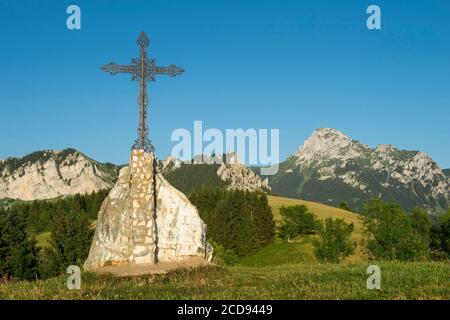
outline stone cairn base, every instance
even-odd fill
[[[189,201],[186,196],[170,185],[160,173],[155,174],[154,163],[154,155],[143,150],[133,150],[130,159],[130,165],[121,169],[117,183],[104,201],[99,212],[95,234],[88,258],[83,266],[86,271],[96,271],[104,267],[122,265],[153,265],[159,262],[178,262],[192,258],[210,261],[212,257],[212,248],[206,241],[206,226],[201,219],[196,208]]]

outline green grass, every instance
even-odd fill
[[[240,260],[239,265],[253,267],[261,267],[281,265],[285,264],[308,263],[316,263],[316,259],[314,255],[314,245],[307,239],[303,239],[302,241],[290,243],[284,242],[275,242],[270,244],[253,255],[244,258]]]
[[[241,266],[227,268],[209,267],[191,270],[181,270],[162,276],[144,276],[132,278],[115,278],[111,276],[88,273],[82,274],[81,290],[67,290],[66,285],[66,275],[44,281],[32,282],[22,282],[0,286],[0,299],[450,299],[450,263],[410,263],[384,262],[376,264],[381,267],[382,277],[381,291],[367,290],[366,285],[368,263],[344,265],[326,264],[322,265],[298,264],[254,268]]]

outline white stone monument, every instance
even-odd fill
[[[173,262],[180,261],[195,257],[211,260],[212,254],[212,248],[206,241],[206,226],[201,219],[196,208],[189,201],[186,196],[169,184],[161,174],[155,173],[153,154],[140,150],[132,150],[129,166],[121,169],[118,181],[104,201],[99,212],[95,234],[88,257],[83,268],[88,271],[95,271],[107,266],[117,266],[125,263],[133,265],[152,265],[161,262]]]

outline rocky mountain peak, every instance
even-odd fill
[[[350,138],[340,131],[327,128],[322,128],[314,131],[297,152],[289,159],[280,165],[281,170],[276,176],[272,178],[270,186],[274,192],[304,199],[336,205],[343,201],[350,203],[356,208],[360,210],[365,202],[374,197],[380,197],[387,201],[396,200],[407,210],[411,210],[416,206],[426,207],[431,212],[447,211],[450,206],[450,180],[447,172],[443,171],[435,161],[425,153],[418,151],[402,150],[389,144],[381,144],[372,149],[368,146]]]
[[[243,163],[239,158],[238,154],[235,152],[226,152],[228,153],[214,155],[202,154],[196,155],[192,161],[190,161],[194,164],[223,164],[221,163],[232,165],[243,165]]]
[[[255,172],[248,168],[238,162],[237,158],[233,158],[232,164],[221,164],[217,171],[218,177],[229,184],[227,189],[231,190],[236,189],[248,191],[258,191],[256,190],[271,191],[268,178],[262,180]]]
[[[163,160],[160,160],[158,163],[159,168],[159,172],[163,173],[163,174],[174,170],[178,168],[182,165],[182,161],[175,157],[169,156]]]
[[[312,133],[310,137],[306,140],[300,148],[294,155],[298,160],[300,162],[322,159],[346,159],[359,157],[365,152],[370,149],[368,146],[364,145],[357,141],[350,138],[340,131],[329,128],[319,128]]]
[[[381,153],[389,153],[394,152],[400,150],[394,146],[390,144],[379,144],[375,149],[376,152]]]

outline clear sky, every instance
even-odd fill
[[[194,120],[202,120],[205,128],[280,128],[281,160],[294,152],[317,127],[333,127],[372,147],[385,142],[405,149],[425,151],[443,167],[450,167],[450,1],[370,0],[250,1],[224,0],[162,1],[72,0],[12,1],[0,0],[0,158],[23,155],[36,150],[73,147],[100,161],[125,163],[136,134],[138,85],[127,75],[110,76],[100,71],[100,67],[108,62],[129,63],[130,59],[139,56],[136,41],[139,32],[146,31],[150,39],[149,54],[161,65],[176,64],[185,68],[185,75],[175,78],[161,77],[149,87],[151,136],[160,158],[167,156],[175,143],[170,141],[171,132],[178,127],[192,130]],[[382,12],[382,31],[369,31],[366,26],[366,8],[371,4],[380,5]],[[81,30],[66,29],[66,7],[74,3],[81,7]]]

